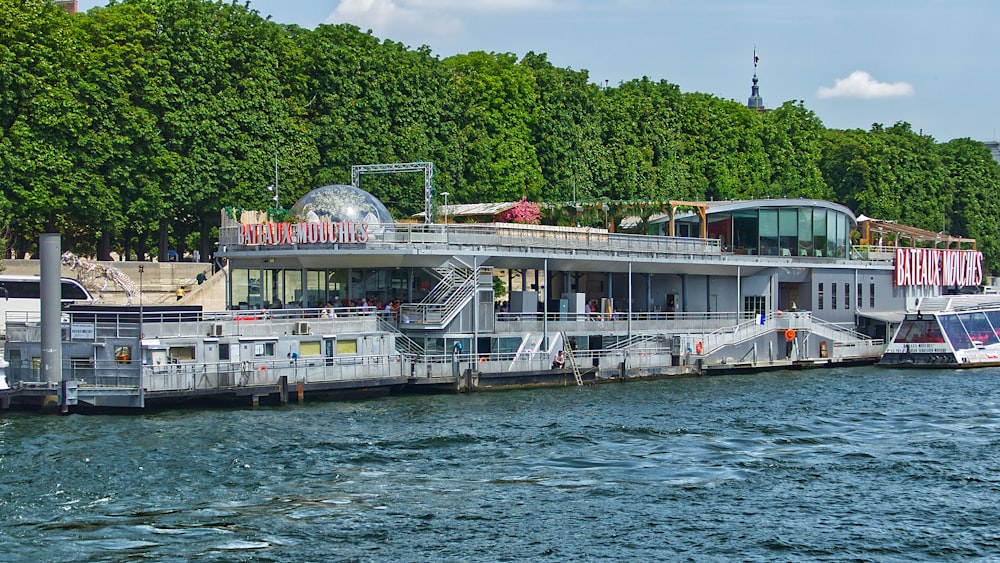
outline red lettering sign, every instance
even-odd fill
[[[910,248],[896,248],[895,253],[895,285],[900,286],[977,286],[982,284],[983,276],[983,257],[982,252],[971,250],[953,250]]]

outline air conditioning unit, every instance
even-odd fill
[[[293,334],[300,335],[305,335],[310,333],[311,328],[309,322],[295,322],[293,329]]]
[[[215,337],[219,337],[223,336],[224,329],[224,325],[220,323],[216,323],[211,325],[209,333],[209,336]]]

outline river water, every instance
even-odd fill
[[[565,388],[439,396],[411,396],[239,410],[181,410],[124,416],[47,416],[18,413],[0,414],[0,561],[570,561],[597,560],[890,561],[1000,559],[1000,370],[898,371],[870,367],[703,377]]]

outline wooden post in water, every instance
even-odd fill
[[[300,381],[297,384],[297,392],[298,404],[303,406],[304,402],[304,382]]]
[[[278,385],[279,387],[279,400],[281,405],[288,405],[288,385],[287,376],[280,376]]]

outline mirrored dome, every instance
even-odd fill
[[[393,220],[386,207],[376,198],[369,193],[357,187],[349,185],[329,185],[309,191],[293,205],[291,211],[300,221],[311,222],[333,222],[348,221],[375,224],[392,224]]]

